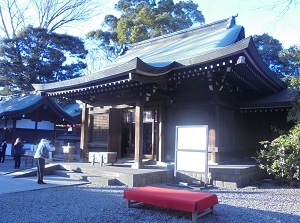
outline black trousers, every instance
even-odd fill
[[[23,155],[16,155],[14,156],[15,164],[15,168],[20,168],[21,160],[21,156]]]
[[[1,163],[1,159],[3,163],[5,159],[6,149],[3,149],[1,154],[0,161]]]
[[[37,164],[37,172],[38,182],[43,182],[43,178],[45,166],[45,159],[41,158],[37,158],[36,162]]]

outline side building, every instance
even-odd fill
[[[53,144],[57,136],[68,133],[68,128],[72,127],[76,127],[76,124],[80,123],[81,111],[78,104],[74,109],[78,109],[75,112],[67,109],[65,110],[56,103],[53,98],[41,96],[39,92],[30,92],[28,93],[19,94],[8,96],[2,96],[0,102],[0,139],[4,139],[8,142],[7,155],[11,155],[11,151],[12,145],[19,136],[24,143],[24,150],[30,150],[34,149],[42,138],[50,138]]]

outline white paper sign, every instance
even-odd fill
[[[175,143],[176,149],[176,164],[175,175],[177,170],[182,171],[188,171],[192,172],[205,173],[207,176],[208,166],[207,154],[208,142],[208,126],[204,125],[200,125],[198,126],[177,126],[176,129],[176,145]]]

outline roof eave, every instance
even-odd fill
[[[20,119],[25,115],[33,112],[40,107],[44,105],[50,106],[55,112],[59,117],[63,118],[66,122],[76,124],[74,123],[78,123],[78,120],[75,118],[69,115],[65,112],[63,110],[52,98],[48,97],[40,97],[42,98],[35,103],[23,109],[17,110],[7,111],[0,113],[0,115],[2,118],[3,119]]]

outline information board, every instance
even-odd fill
[[[186,126],[176,126],[176,131],[175,154],[175,177],[177,171],[183,171],[200,173],[205,174],[205,178],[207,182],[208,164],[208,125],[188,125]]]

